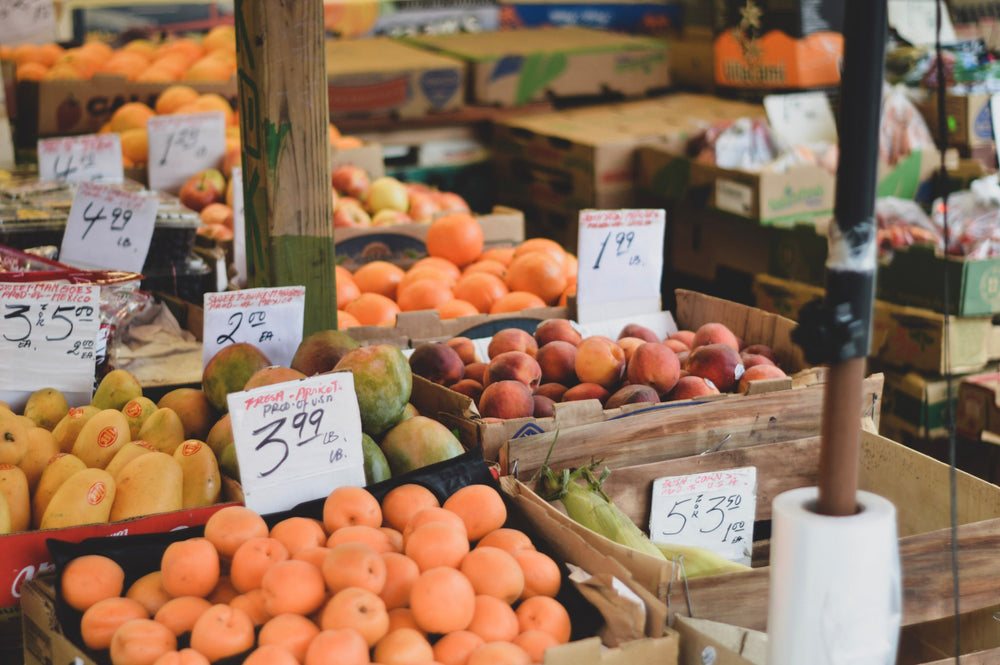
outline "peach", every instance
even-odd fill
[[[501,380],[486,386],[479,402],[479,410],[482,416],[508,419],[532,416],[534,411],[534,403],[531,390],[524,383],[514,380]]]
[[[419,222],[429,222],[440,209],[434,199],[429,193],[421,191],[415,191],[411,189],[408,194],[409,198],[409,213],[413,220]]]
[[[672,349],[675,353],[679,353],[685,351],[690,351],[690,347],[689,347],[681,341],[676,339],[671,339],[669,338],[661,342],[666,346]]]
[[[609,391],[618,386],[622,379],[626,368],[625,351],[609,338],[595,335],[586,338],[578,345],[575,366],[577,376],[580,382],[599,384]]]
[[[605,403],[605,408],[610,409],[621,407],[626,404],[641,403],[656,403],[660,402],[660,397],[656,390],[649,385],[639,384],[630,384],[621,388],[609,397]]]
[[[372,220],[368,213],[357,202],[351,203],[346,198],[342,198],[334,212],[333,219],[333,228],[370,227],[372,224]]]
[[[546,417],[550,417],[554,415],[555,401],[548,397],[537,394],[533,396],[534,408],[533,416],[537,418]]]
[[[769,358],[763,355],[754,353],[748,353],[743,351],[739,354],[746,370],[754,366],[763,365],[768,365],[775,366],[775,363]]]
[[[548,319],[541,322],[534,332],[534,336],[540,348],[549,342],[557,340],[567,342],[575,346],[584,338],[568,319]]]
[[[575,363],[577,352],[577,347],[569,342],[558,340],[554,340],[541,345],[537,353],[536,359],[541,370],[541,381],[548,383],[552,382],[571,385],[577,382]]]
[[[567,386],[559,383],[550,383],[542,383],[536,390],[535,394],[548,397],[557,402],[561,401],[563,394],[567,391]]]
[[[465,378],[474,380],[482,384],[484,381],[487,364],[483,362],[475,362],[466,364],[465,369]]]
[[[680,364],[674,351],[663,344],[656,342],[649,342],[638,347],[635,351],[627,366],[627,376],[630,384],[644,384],[653,387],[660,396],[666,395],[676,384],[679,378]]]
[[[387,208],[383,208],[370,217],[372,226],[390,226],[402,224],[407,224],[414,221],[407,213]]]
[[[488,346],[488,354],[491,359],[502,353],[509,351],[521,351],[533,357],[537,354],[538,344],[532,335],[521,329],[517,328],[507,328],[499,331],[493,335]]]
[[[596,399],[600,401],[602,405],[610,398],[610,392],[601,385],[594,383],[580,383],[567,390],[563,395],[561,400],[562,402],[577,401],[591,399]]]
[[[625,352],[626,362],[630,360],[636,348],[648,342],[637,337],[622,337],[615,341],[623,350]]]
[[[331,182],[333,189],[337,190],[340,194],[355,198],[359,200],[364,200],[371,185],[371,181],[367,172],[363,169],[355,165],[342,165],[333,171],[331,175]]]
[[[660,342],[659,336],[646,326],[634,323],[630,323],[623,328],[619,335],[619,339],[626,337],[635,337],[650,342]]]
[[[691,375],[687,376],[681,377],[665,401],[685,400],[707,395],[717,394],[721,393],[716,386],[708,379]]]
[[[464,364],[468,364],[480,361],[476,349],[474,342],[468,337],[459,336],[449,339],[446,343],[449,347],[453,348],[458,354]]]
[[[449,345],[438,342],[426,342],[418,345],[414,350],[409,359],[409,364],[412,372],[432,382],[442,385],[448,386],[457,382],[464,378],[465,372],[465,366],[457,351]]]
[[[695,332],[690,330],[680,330],[669,335],[666,339],[673,339],[682,342],[689,348],[691,348],[694,342]]]
[[[465,378],[449,386],[451,390],[467,396],[473,400],[473,402],[478,403],[484,389],[481,383],[472,379]]]
[[[695,347],[689,356],[686,368],[692,375],[710,379],[720,391],[725,392],[734,388],[744,372],[745,368],[737,350],[727,344],[718,343]]]
[[[516,380],[521,382],[530,389],[532,394],[541,382],[542,374],[541,368],[535,358],[521,351],[507,351],[495,356],[491,355],[492,359],[486,369],[483,383],[485,388],[493,383],[505,380]]]
[[[754,354],[760,355],[765,357],[772,361],[772,363],[777,364],[776,358],[772,349],[768,345],[762,344],[751,344],[741,349],[741,353]]]
[[[776,366],[765,364],[753,366],[747,369],[743,374],[739,381],[737,391],[741,393],[746,393],[751,381],[767,379],[782,378],[786,376],[785,372]]]
[[[724,324],[713,322],[702,324],[695,333],[693,341],[689,346],[693,349],[701,346],[712,344],[725,344],[737,352],[741,349],[737,336]]]

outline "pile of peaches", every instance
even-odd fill
[[[387,492],[381,504],[364,488],[344,486],[332,491],[323,504],[322,520],[290,516],[269,527],[259,514],[237,504],[219,509],[206,523],[203,536],[175,541],[165,548],[156,570],[125,586],[125,570],[110,557],[91,553],[73,559],[61,570],[60,597],[81,614],[80,634],[87,649],[108,654],[112,665],[202,665],[239,656],[246,665],[344,665],[426,663],[477,665],[541,663],[546,649],[571,639],[571,616],[555,597],[561,587],[562,570],[553,559],[539,551],[524,532],[504,526],[508,516],[503,499],[493,487],[480,484],[466,485],[442,501],[423,485],[403,484]]]

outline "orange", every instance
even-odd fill
[[[190,637],[190,646],[204,655],[212,662],[244,652],[253,647],[255,639],[254,625],[249,615],[241,609],[219,604],[211,607],[199,617],[192,629]]]
[[[532,629],[520,633],[511,641],[526,651],[531,659],[532,663],[543,663],[545,650],[552,646],[556,646],[560,643],[550,634],[542,630]]]
[[[410,596],[410,607],[419,626],[429,633],[446,633],[467,628],[472,619],[475,608],[475,593],[469,580],[456,569],[443,566],[424,571],[413,584]]]
[[[336,266],[336,285],[337,289],[336,294],[338,309],[343,309],[349,303],[361,295],[360,289],[354,280],[350,272],[341,266]]]
[[[364,638],[356,631],[352,629],[339,629],[335,630],[323,630],[314,637],[306,651],[303,665],[367,665],[371,662],[369,656],[369,648]]]
[[[535,549],[534,545],[528,536],[523,532],[516,529],[505,527],[501,527],[490,532],[483,536],[477,543],[476,548],[485,547],[496,547],[512,554],[521,549]]]
[[[522,648],[511,642],[502,642],[498,641],[485,644],[471,653],[465,665],[528,665],[532,662],[530,656]]]
[[[453,286],[456,280],[450,272],[431,265],[418,266],[420,267],[415,266],[408,270],[397,286],[397,295],[401,293],[404,288],[418,281],[428,279],[433,280],[450,287]]]
[[[478,546],[465,556],[458,568],[470,581],[477,594],[491,595],[509,604],[512,603],[520,597],[525,585],[524,573],[513,555],[496,547],[482,547]]]
[[[520,243],[514,250],[513,257],[515,259],[530,253],[540,252],[548,255],[556,261],[559,265],[563,265],[567,254],[560,244],[553,240],[546,238],[530,238]]]
[[[342,543],[349,542],[360,542],[366,544],[378,553],[389,552],[395,550],[387,534],[379,528],[359,524],[342,527],[333,532],[326,541],[326,546],[331,549]]]
[[[98,53],[92,48],[88,49],[86,45],[81,47],[66,50],[57,60],[52,67],[59,66],[68,66],[77,72],[79,77],[88,79],[92,77],[97,70],[108,58],[102,54]]]
[[[368,590],[356,587],[347,587],[335,593],[325,605],[320,617],[320,626],[323,630],[349,628],[356,630],[366,641],[370,648],[388,632],[389,620],[384,602],[374,593]]]
[[[391,326],[395,325],[396,315],[400,313],[400,308],[392,299],[377,293],[363,293],[344,307],[344,312],[352,316],[361,325],[370,325]]]
[[[218,583],[220,572],[220,565],[218,552],[210,541],[202,536],[170,543],[161,557],[160,567],[163,587],[172,596],[206,596],[211,593]]]
[[[567,306],[569,298],[576,295],[576,285],[575,281],[571,283],[561,295],[557,303],[558,306],[563,307]]]
[[[520,549],[512,555],[523,572],[524,580],[524,586],[521,597],[526,598],[539,595],[555,597],[561,587],[561,571],[558,564],[549,556],[533,549]]]
[[[219,58],[209,55],[199,59],[190,65],[188,69],[182,77],[182,80],[192,82],[225,82],[234,74],[236,69],[235,65],[225,62]]]
[[[105,649],[109,647],[114,632],[125,622],[135,619],[149,619],[149,614],[146,610],[138,601],[123,597],[113,597],[98,601],[89,607],[83,614],[80,624],[81,636],[85,645],[91,649]]]
[[[374,292],[386,297],[395,299],[398,287],[405,273],[404,269],[385,261],[373,261],[363,265],[353,273],[353,279],[362,293]]]
[[[389,628],[387,632],[391,632],[400,628],[410,628],[426,635],[424,631],[420,629],[413,617],[412,611],[407,607],[399,607],[391,609],[387,612],[389,619]]]
[[[522,601],[518,606],[515,612],[517,616],[521,632],[536,629],[542,630],[552,635],[560,644],[568,642],[571,634],[571,626],[569,614],[560,602],[548,596],[533,596]]]
[[[495,275],[501,279],[505,277],[507,264],[494,259],[480,259],[466,266],[462,273],[464,276],[478,272],[483,272]]]
[[[130,41],[119,49],[119,52],[137,53],[148,60],[152,60],[157,51],[157,47],[151,42],[145,39],[136,39]]]
[[[162,584],[162,571],[156,570],[145,575],[134,581],[125,592],[125,597],[137,601],[142,605],[150,616],[154,615],[171,597]]]
[[[432,522],[444,522],[460,530],[465,530],[465,525],[461,518],[456,514],[441,507],[428,507],[421,509],[414,513],[404,528],[403,534],[404,540],[404,546],[411,533],[417,528],[425,524]]]
[[[399,552],[386,552],[381,554],[386,571],[385,581],[379,595],[389,610],[405,607],[408,603],[411,588],[420,573],[417,563],[409,557]]]
[[[123,156],[135,163],[146,163],[148,160],[148,130],[144,127],[124,130],[120,135],[120,139]]]
[[[335,488],[325,499],[323,507],[323,524],[327,533],[331,534],[340,527],[359,524],[375,527],[379,527],[382,523],[382,512],[378,501],[372,494],[362,487],[348,485]]]
[[[177,53],[169,53],[167,54],[158,54],[152,63],[150,67],[160,69],[173,75],[175,80],[178,80],[187,68],[189,63],[187,59],[183,54]]]
[[[111,662],[115,665],[149,665],[162,655],[177,650],[177,637],[163,624],[150,619],[135,619],[122,624],[113,634],[109,648]]]
[[[14,61],[19,65],[28,62],[36,62],[40,64],[44,64],[42,61],[44,57],[39,46],[35,44],[26,43],[14,47],[12,54]]]
[[[442,522],[431,522],[415,528],[406,539],[404,553],[416,562],[421,572],[440,566],[458,567],[462,560],[469,552],[469,542],[464,533],[450,524]]]
[[[454,298],[451,288],[445,284],[433,279],[421,279],[400,289],[397,299],[401,311],[413,311],[435,309]]]
[[[69,606],[82,612],[99,600],[112,597],[120,596],[124,587],[124,571],[118,563],[107,557],[100,555],[84,555],[74,559],[67,564],[62,573],[60,590],[63,598]]]
[[[344,330],[361,325],[357,318],[345,311],[340,311],[337,315],[337,320],[338,330]]]
[[[134,52],[118,51],[97,70],[99,73],[124,76],[129,80],[134,80],[149,66],[149,60],[142,55]]]
[[[233,114],[233,110],[228,100],[216,93],[205,93],[200,95],[192,102],[193,106],[201,112],[219,111],[223,114],[229,125],[230,118]]]
[[[494,247],[485,250],[481,255],[480,260],[494,260],[506,266],[512,261],[514,255],[515,249],[514,247]]]
[[[36,56],[38,62],[46,66],[51,67],[62,55],[66,51],[58,44],[50,42],[40,46]]]
[[[445,635],[433,645],[434,659],[443,665],[464,665],[473,651],[485,644],[484,639],[477,634],[468,630],[462,630],[449,633]]]
[[[513,312],[519,312],[523,310],[542,307],[546,307],[546,302],[535,294],[525,291],[512,291],[496,301],[490,311],[490,314],[495,314]]]
[[[554,304],[565,289],[568,282],[562,264],[554,259],[550,254],[540,251],[535,251],[520,256],[516,256],[507,268],[505,281],[510,291],[527,291],[537,295],[548,304]]]
[[[204,55],[204,50],[202,46],[189,39],[181,38],[162,44],[157,51],[158,56],[177,54],[183,55],[187,64],[192,63]]]
[[[328,135],[331,145],[333,142],[341,137],[341,133],[337,127],[333,123],[329,123],[328,128]]]
[[[291,653],[299,662],[303,661],[309,644],[321,630],[312,620],[296,614],[281,614],[273,617],[261,626],[258,636],[258,645],[263,646],[270,645],[282,647]]]
[[[362,147],[364,144],[360,138],[355,136],[341,136],[332,140],[332,145],[338,150],[347,150]]]
[[[576,256],[567,252],[565,256],[564,269],[564,273],[566,276],[569,284],[575,284],[578,276],[578,260]]]
[[[268,568],[261,580],[261,587],[265,601],[265,608],[270,615],[275,616],[286,613],[308,615],[321,607],[326,599],[325,581],[320,569],[305,561],[290,559],[275,563]]]
[[[122,132],[128,129],[141,129],[146,127],[146,123],[149,118],[156,114],[151,108],[144,104],[139,102],[128,102],[119,107],[112,115],[109,122],[111,132]]]
[[[151,64],[130,79],[137,82],[158,83],[170,83],[179,80],[180,76],[173,68],[165,65]]]
[[[275,563],[289,559],[288,551],[280,541],[269,537],[252,537],[239,546],[233,555],[230,570],[230,578],[234,588],[243,593],[259,588],[263,577],[268,568]]]
[[[17,80],[40,81],[49,72],[49,67],[37,62],[26,62],[16,66],[16,74]]]
[[[259,514],[242,505],[235,505],[222,508],[210,516],[204,527],[204,537],[214,544],[223,560],[230,560],[240,545],[251,538],[268,536],[269,530],[267,524]]]
[[[410,269],[411,271],[421,267],[432,267],[447,274],[450,278],[450,282],[453,283],[461,276],[462,272],[454,263],[446,259],[434,256],[427,256],[415,262]]]
[[[440,505],[436,495],[424,486],[413,483],[407,483],[398,486],[389,491],[382,500],[382,512],[385,523],[400,531],[404,529],[412,516],[421,509],[429,507],[436,507]]]
[[[475,607],[472,619],[467,629],[483,638],[484,642],[511,641],[519,632],[518,619],[510,604],[496,597],[487,595],[476,595],[475,600]]]
[[[208,659],[203,655],[191,648],[185,648],[177,651],[167,653],[161,656],[155,661],[153,665],[210,665]]]
[[[507,516],[506,508],[502,498],[496,490],[488,485],[478,484],[472,484],[461,488],[453,493],[444,503],[442,507],[458,515],[465,524],[469,541],[476,541],[491,531],[503,526]]]
[[[56,64],[45,73],[41,80],[76,80],[84,78],[76,68],[67,64]]]
[[[174,113],[179,107],[192,103],[199,97],[199,93],[195,89],[185,85],[178,84],[170,86],[163,90],[156,99],[155,106],[156,113],[162,115]]]
[[[164,625],[176,636],[190,631],[199,616],[213,605],[208,599],[195,596],[181,596],[171,599],[158,609],[154,616],[154,620]]]
[[[440,320],[446,320],[469,316],[475,316],[481,314],[480,310],[471,303],[465,300],[455,298],[445,303],[444,303],[437,308]]]
[[[212,51],[220,49],[235,50],[236,39],[235,38],[235,28],[231,25],[220,25],[212,28],[205,36],[201,44],[206,51]]]
[[[444,215],[433,220],[428,228],[425,242],[429,256],[447,259],[460,268],[466,266],[479,258],[483,251],[484,238],[482,229],[478,221],[468,213],[457,212]]]
[[[321,523],[317,520],[305,517],[293,516],[280,521],[271,528],[269,536],[281,542],[288,551],[290,556],[294,558],[297,553],[304,548],[322,546],[327,539]]]
[[[381,592],[386,582],[386,565],[380,554],[368,545],[357,542],[347,542],[330,549],[322,565],[322,573],[328,590],[333,593],[348,587],[359,587],[377,593]]]
[[[410,628],[400,628],[385,635],[375,646],[373,653],[373,662],[383,665],[410,665],[427,664],[434,659],[432,647],[424,635],[418,631]]]
[[[249,617],[254,626],[260,626],[270,619],[271,615],[266,611],[264,594],[261,588],[256,588],[235,597],[227,604],[232,608],[241,610]]]
[[[306,547],[298,550],[292,557],[292,559],[305,561],[318,568],[321,568],[329,548],[322,546]]]
[[[462,276],[456,284],[453,291],[456,298],[469,302],[475,306],[480,313],[489,313],[496,302],[509,293],[508,287],[500,277],[487,272],[473,272]]]
[[[247,656],[242,662],[243,665],[299,665],[299,661],[293,654],[283,647],[275,645],[263,645],[256,648],[251,652]]]
[[[91,39],[83,43],[78,50],[86,53],[96,60],[103,62],[109,59],[115,52],[110,45],[98,39]],[[76,49],[69,49],[71,51]]]

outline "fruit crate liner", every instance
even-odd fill
[[[59,593],[62,572],[71,560],[83,555],[100,554],[114,559],[125,571],[124,589],[143,576],[158,569],[163,552],[173,542],[204,535],[204,526],[198,526],[165,533],[145,534],[89,538],[76,543],[54,538],[47,539],[46,543],[56,568],[56,616],[65,636],[100,665],[111,665],[108,650],[95,651],[84,648],[79,628],[82,613],[68,606]],[[380,502],[391,489],[406,483],[420,484],[433,492],[441,503],[460,488],[474,484],[487,484],[503,495],[496,477],[477,446],[454,458],[430,465],[366,487]],[[557,599],[569,610],[572,618],[572,641],[595,635],[604,621],[597,610],[587,602],[568,578],[568,570],[561,564],[563,579]],[[262,516],[269,527],[288,517],[299,516],[321,519],[325,497],[298,504],[292,509]],[[507,526],[521,529],[529,535],[538,550],[551,555],[542,537],[520,515],[508,513]],[[246,653],[218,661],[216,665],[238,665]],[[189,633],[178,638],[178,649],[189,646]]]

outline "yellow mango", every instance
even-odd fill
[[[88,405],[87,406],[71,408],[53,429],[53,433],[62,452],[66,453],[70,452],[81,429],[86,422],[100,411],[95,407]]]
[[[61,452],[52,432],[40,427],[34,427],[28,431],[29,448],[27,452],[18,465],[26,475],[29,486],[29,490],[33,493],[40,479],[42,472],[52,458]]]
[[[99,409],[111,409],[120,410],[131,400],[142,395],[141,386],[136,378],[126,370],[118,369],[111,371],[103,377],[90,403]]]
[[[39,427],[52,431],[61,419],[68,413],[69,405],[64,395],[59,391],[53,388],[43,388],[32,393],[29,397],[24,409],[23,415],[29,418]]]
[[[118,521],[151,514],[180,510],[183,505],[183,473],[180,465],[172,456],[162,452],[152,452],[137,457],[124,466],[118,474],[117,496],[111,512],[111,521]]]
[[[218,502],[221,492],[221,476],[218,462],[214,453],[208,445],[195,439],[185,440],[175,451],[173,457],[180,465],[183,473],[182,506],[186,509],[211,505]]]
[[[64,481],[76,473],[87,468],[83,461],[70,453],[62,453],[52,458],[42,472],[32,498],[32,523],[35,528],[39,527],[44,512],[55,493]]]
[[[123,406],[121,410],[126,417],[130,430],[131,440],[139,439],[139,432],[142,426],[152,413],[156,411],[158,407],[152,400],[143,396],[131,400]]]
[[[7,499],[0,494],[0,535],[8,534],[13,532],[11,524],[10,512],[6,500]]]
[[[122,446],[131,440],[128,424],[125,415],[120,411],[113,409],[104,409],[89,419],[80,430],[71,452],[82,460],[89,467],[104,468]]]
[[[140,455],[157,451],[150,443],[140,440],[136,440],[127,443],[119,450],[105,468],[117,481],[120,471],[131,461]]]
[[[176,412],[168,407],[160,407],[148,418],[140,430],[138,438],[151,444],[159,451],[172,455],[176,449],[185,439],[183,422]]]
[[[27,452],[29,446],[28,435],[28,430],[21,417],[14,414],[8,410],[0,410],[0,464],[18,464]]]
[[[18,467],[10,464],[0,464],[0,492],[4,497],[8,507],[11,532],[27,531],[30,527],[31,519],[31,506],[29,488],[27,478],[23,471]]]
[[[52,498],[44,512],[40,524],[41,529],[59,528],[108,522],[116,492],[115,480],[103,469],[97,468],[87,468],[72,475],[61,485]]]

